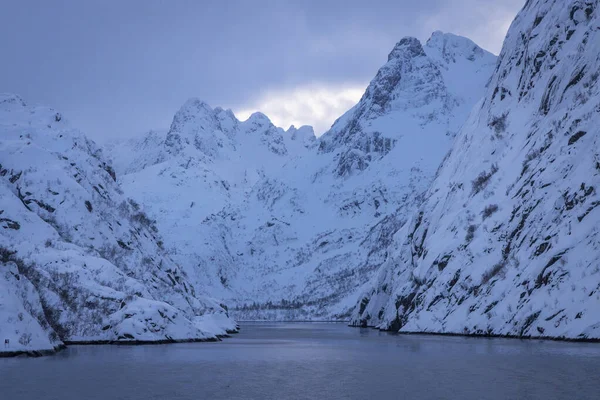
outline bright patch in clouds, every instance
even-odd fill
[[[367,85],[354,84],[341,86],[313,85],[304,86],[289,90],[281,90],[266,92],[249,106],[233,111],[240,120],[245,120],[254,112],[259,111],[268,116],[275,125],[286,129],[291,125],[298,127],[302,125],[312,125],[318,137],[327,131],[334,121],[359,101]]]

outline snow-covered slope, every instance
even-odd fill
[[[111,155],[128,154],[133,155],[131,166],[125,166],[124,171],[137,169],[136,165],[149,165],[135,172],[123,176],[123,184],[128,193],[146,206],[157,221],[165,240],[165,246],[174,258],[185,266],[193,281],[213,288],[213,293],[218,294],[224,289],[223,284],[234,272],[236,262],[228,247],[231,233],[228,226],[214,226],[207,224],[209,216],[220,214],[227,204],[240,204],[254,185],[265,177],[266,171],[278,171],[287,160],[296,154],[308,151],[315,138],[311,128],[291,128],[290,135],[275,127],[263,114],[255,113],[247,121],[239,122],[229,110],[213,109],[200,100],[191,99],[178,111],[169,130],[159,142],[158,149],[148,151],[143,144],[148,142],[148,136],[140,137],[138,144],[130,142],[115,146],[128,150]]]
[[[163,234],[167,249],[194,282],[207,283],[213,296],[226,299],[240,319],[346,319],[357,300],[357,289],[367,282],[385,259],[391,238],[418,205],[439,164],[471,108],[481,96],[495,65],[495,57],[465,38],[436,32],[425,46],[413,38],[405,38],[397,44],[357,105],[337,121],[329,132],[317,140],[309,127],[282,129],[274,127],[266,116],[257,113],[244,122],[238,121],[231,112],[212,108],[198,100],[189,100],[175,116],[171,128],[164,138],[156,139],[150,135],[121,147],[133,160],[128,166],[117,160],[124,174],[123,184],[127,194],[146,206]],[[148,151],[146,143],[158,144]]]
[[[600,74],[600,13],[598,1],[564,0],[529,0],[511,26],[485,97],[477,106],[456,138],[452,149],[427,193],[425,202],[396,236],[390,250],[392,254],[359,302],[352,319],[353,323],[403,331],[579,338],[600,338],[600,171],[600,98],[598,78]]]
[[[164,142],[166,138],[166,131],[160,130],[153,130],[144,134],[142,140],[135,137],[126,141],[126,143],[112,142],[105,145],[105,152],[112,155],[111,159],[113,168],[121,173],[126,174],[136,172],[156,163],[165,160],[166,156],[164,148]],[[132,147],[137,151],[131,152]]]
[[[496,57],[480,48],[468,39],[450,34],[444,34],[438,31],[434,33],[424,47],[417,39],[409,37],[402,39],[388,56],[388,61],[378,72],[358,104],[341,117],[323,137],[320,143],[320,149],[325,152],[344,150],[343,156],[339,158],[337,173],[343,176],[350,174],[355,170],[363,170],[373,161],[388,153],[399,144],[405,151],[403,158],[415,154],[436,168],[439,163],[439,153],[445,154],[449,147],[448,140],[456,134],[473,106],[479,99],[495,65]]]
[[[27,106],[18,96],[2,94],[0,98],[0,338],[9,340],[10,344],[0,351],[5,352],[51,350],[66,341],[158,341],[212,339],[236,327],[232,321],[207,315],[225,313],[225,309],[217,302],[196,291],[180,268],[165,254],[155,224],[135,202],[127,199],[115,181],[116,175],[98,147],[79,132],[70,127],[61,114],[51,109]],[[210,318],[222,321],[215,330]]]

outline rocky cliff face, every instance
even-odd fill
[[[379,71],[366,90],[359,103],[338,120],[320,141],[320,150],[324,152],[341,152],[336,171],[340,176],[346,176],[357,170],[364,170],[372,161],[377,160],[389,153],[398,144],[411,149],[436,167],[440,159],[439,153],[448,150],[450,140],[465,121],[473,105],[479,100],[496,61],[496,57],[480,48],[468,39],[439,31],[434,33],[424,47],[417,39],[409,37],[402,39],[389,54],[388,61]],[[413,148],[421,142],[428,142],[428,148]]]
[[[236,326],[228,320],[221,305],[195,289],[183,271],[165,253],[154,221],[148,217],[137,203],[126,198],[117,184],[115,172],[96,145],[70,126],[61,114],[51,109],[29,106],[17,96],[2,94],[0,98],[0,288],[0,337],[10,341],[7,351],[51,350],[65,341],[163,341],[213,338]],[[209,314],[223,314],[217,330],[198,319],[209,318]]]
[[[149,151],[145,146],[152,138],[141,138],[139,153],[134,143],[127,151],[137,160],[145,154],[152,155],[156,163],[123,177],[125,191],[148,209],[164,236],[166,247],[176,261],[183,266],[193,282],[208,283],[212,294],[232,304],[232,312],[243,319],[346,319],[357,300],[357,290],[366,284],[387,257],[392,237],[420,202],[455,134],[470,109],[482,95],[495,63],[495,57],[465,38],[436,32],[424,46],[415,38],[406,38],[400,41],[367,89],[359,104],[339,119],[328,133],[316,140],[310,127],[291,128],[287,131],[274,127],[264,115],[257,113],[244,122],[219,109],[212,109],[198,100],[191,100],[178,112],[164,141],[156,141],[159,148]],[[133,165],[122,171],[136,171]]]
[[[395,237],[390,249],[391,255],[360,299],[352,319],[354,324],[404,331],[579,338],[600,338],[600,238],[598,234],[600,169],[598,123],[600,107],[598,78],[600,74],[598,29],[600,17],[597,1],[529,0],[511,26],[486,94],[456,138],[452,149],[427,192],[424,203]]]

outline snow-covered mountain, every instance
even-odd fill
[[[576,338],[600,338],[600,199],[598,189],[600,185],[600,87],[598,81],[600,74],[600,13],[598,1],[566,0],[529,0],[511,26],[485,97],[477,106],[455,140],[452,149],[427,192],[424,203],[395,237],[390,249],[391,255],[360,299],[352,320],[354,324],[404,331]]]
[[[465,38],[436,31],[424,45],[410,36],[399,41],[358,102],[318,139],[310,127],[280,129],[260,112],[241,122],[232,112],[190,98],[175,115],[170,128],[109,146],[106,155],[54,110],[28,106],[17,96],[0,94],[0,338],[8,336],[16,351],[51,350],[68,341],[158,341],[210,339],[236,328],[220,298],[238,319],[351,319],[352,324],[400,331],[600,339],[600,238],[598,234],[600,169],[599,116],[600,42],[598,0],[529,0],[512,24],[499,59]]]
[[[154,221],[148,217],[137,203],[126,198],[117,184],[115,172],[98,147],[77,130],[73,129],[61,114],[52,109],[29,106],[16,95],[0,94],[0,337],[10,341],[3,351],[16,352],[51,351],[66,342],[93,341],[161,341],[214,339],[235,328],[235,323],[229,319],[223,306],[205,295],[190,283],[185,273],[166,255]]]
[[[211,295],[225,299],[236,316],[242,319],[347,319],[357,300],[357,292],[386,259],[391,238],[418,205],[457,132],[473,106],[482,96],[497,59],[465,38],[436,31],[424,46],[415,38],[403,38],[395,47],[357,105],[336,121],[330,131],[317,140],[310,127],[278,129],[262,114],[254,114],[246,121],[238,121],[232,113],[194,99],[187,102],[175,116],[169,131],[162,136],[152,133],[133,141],[116,145],[113,153],[126,193],[147,208],[163,235],[168,252],[185,270],[191,281],[208,285]]]

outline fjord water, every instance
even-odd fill
[[[600,392],[600,344],[412,335],[394,335],[370,329],[348,328],[344,324],[326,323],[244,323],[240,333],[222,342],[137,346],[72,346],[52,357],[0,359],[0,398],[6,400],[34,399],[87,400],[106,399],[364,399],[368,398],[427,399],[597,399]]]

